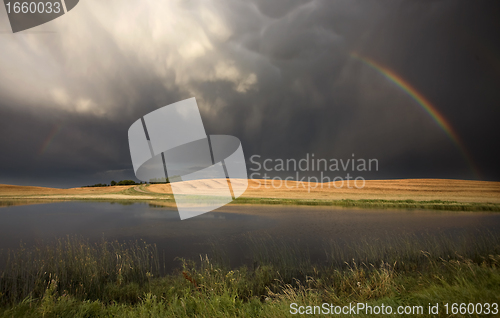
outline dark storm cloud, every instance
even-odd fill
[[[133,177],[127,139],[127,128],[139,117],[159,107],[193,96],[197,98],[208,134],[233,134],[241,139],[246,157],[257,154],[265,158],[303,158],[308,152],[326,158],[378,158],[380,170],[365,177],[372,178],[442,177],[449,178],[475,178],[460,151],[425,111],[408,95],[378,72],[350,55],[354,51],[392,69],[431,101],[457,131],[486,179],[500,179],[500,169],[495,165],[499,154],[493,142],[499,131],[498,122],[500,94],[500,49],[498,41],[498,5],[492,2],[424,1],[393,2],[379,1],[178,1],[161,4],[154,0],[137,3],[86,1],[63,17],[39,28],[57,33],[40,34],[0,35],[0,124],[1,130],[0,183],[80,185]],[[42,149],[55,130],[52,142]]]

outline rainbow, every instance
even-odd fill
[[[58,134],[62,127],[63,126],[62,123],[61,123],[54,125],[54,126],[47,137],[44,141],[39,149],[38,154],[39,156],[44,154],[44,153],[47,149],[53,140],[56,135]]]
[[[418,105],[425,110],[438,125],[449,137],[458,148],[473,171],[476,175],[478,178],[480,174],[471,157],[463,143],[460,139],[458,135],[449,123],[437,109],[421,94],[413,87],[396,73],[367,57],[364,57],[353,51],[350,56],[364,63],[380,73],[390,81],[395,84],[416,101]]]

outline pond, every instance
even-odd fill
[[[400,240],[404,237],[414,240],[427,240],[431,237],[445,237],[450,240],[473,241],[482,235],[496,236],[500,231],[500,213],[427,211],[423,210],[383,210],[301,206],[229,205],[197,217],[181,221],[175,208],[160,207],[145,203],[121,204],[117,203],[80,201],[0,207],[0,250],[15,249],[22,243],[29,247],[39,244],[48,244],[55,239],[70,236],[78,236],[93,242],[108,240],[128,241],[141,239],[156,246],[169,268],[178,265],[177,257],[196,259],[201,255],[212,255],[216,250],[223,251],[231,265],[236,266],[249,262],[249,241],[272,241],[287,242],[287,247],[305,251],[312,259],[324,261],[325,256],[325,246],[332,242],[346,249]]]

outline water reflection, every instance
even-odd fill
[[[399,240],[402,236],[411,237],[411,241],[426,240],[430,237],[445,237],[449,240],[473,241],[482,233],[500,233],[500,213],[417,211],[339,209],[334,207],[318,207],[230,205],[188,220],[180,221],[176,208],[164,207],[158,204],[109,202],[87,202],[64,202],[45,204],[19,205],[3,203],[4,208],[0,209],[0,249],[15,249],[22,242],[28,246],[49,243],[57,238],[69,236],[80,236],[90,241],[111,240],[127,241],[141,239],[157,245],[168,266],[174,266],[176,257],[197,259],[200,254],[214,254],[214,249],[221,253],[222,249],[231,265],[243,264],[249,260],[248,254],[251,247],[248,242],[257,239],[284,242],[284,246],[306,252],[314,260],[325,258],[325,245],[334,242],[347,251],[374,244],[382,245]]]

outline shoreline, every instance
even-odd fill
[[[290,199],[260,198],[253,198],[241,197],[227,204],[229,206],[293,206],[326,207],[352,208],[365,209],[388,209],[395,210],[399,209],[410,210],[427,210],[450,211],[479,212],[500,212],[500,204],[494,203],[486,203],[476,202],[464,203],[453,201],[442,201],[438,200],[428,201],[400,200],[367,200],[363,199],[357,200],[346,199],[342,200],[312,200]],[[0,197],[0,208],[12,206],[38,204],[46,204],[64,202],[111,202],[127,204],[134,203],[146,203],[166,207],[176,207],[175,200],[171,199],[147,198],[125,198],[121,199],[112,197],[108,198],[96,197],[30,197],[26,198],[18,197]]]

